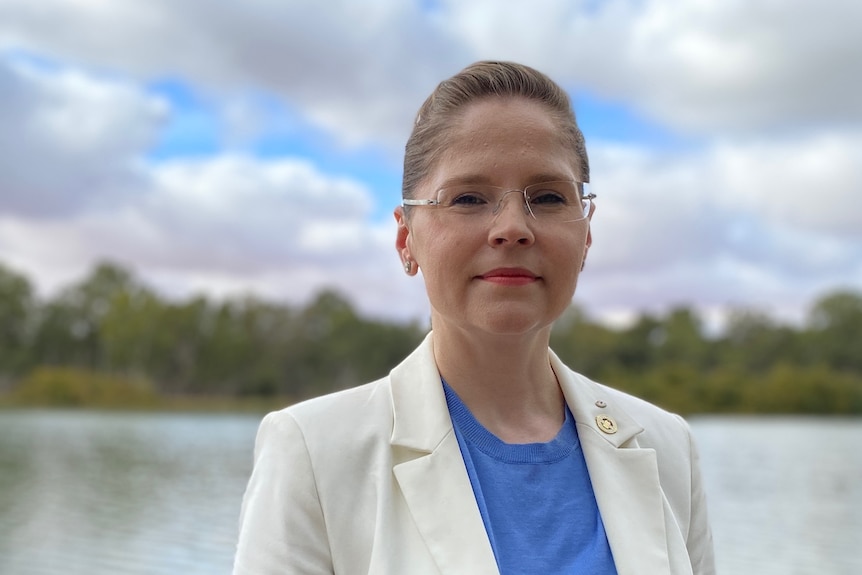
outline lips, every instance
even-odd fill
[[[540,278],[528,269],[522,268],[497,268],[480,275],[478,279],[503,285],[509,285],[513,286],[526,285],[534,282]]]

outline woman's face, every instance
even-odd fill
[[[525,209],[522,194],[507,194],[497,214],[478,219],[456,215],[436,207],[413,207],[408,219],[400,207],[394,213],[399,226],[396,244],[403,261],[414,261],[422,272],[432,309],[432,325],[487,333],[515,335],[545,329],[569,306],[590,241],[589,220],[557,223],[534,219]],[[514,190],[545,181],[581,179],[574,153],[564,146],[550,114],[539,104],[522,98],[494,98],[469,105],[454,127],[438,163],[415,191],[415,199],[435,198],[438,189],[460,183],[483,183]]]

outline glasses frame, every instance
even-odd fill
[[[491,213],[495,215],[498,213],[506,196],[511,193],[520,193],[527,213],[534,219],[538,221],[539,219],[535,214],[530,206],[529,198],[527,190],[536,186],[559,183],[571,183],[581,188],[580,199],[583,202],[588,202],[585,206],[584,212],[582,217],[571,220],[565,220],[564,223],[581,221],[589,218],[590,213],[593,200],[597,197],[595,193],[587,192],[588,182],[582,182],[574,180],[553,180],[555,181],[541,182],[528,185],[521,189],[508,189],[496,186],[488,186],[502,191],[501,192],[498,201]],[[438,199],[418,199],[402,198],[402,207],[420,207],[424,206],[437,207],[447,207],[442,205]],[[441,190],[446,188],[442,188],[437,191],[438,196]]]

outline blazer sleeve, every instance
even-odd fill
[[[715,575],[716,571],[714,553],[713,539],[708,517],[706,496],[700,469],[700,460],[697,448],[688,424],[681,416],[676,416],[685,428],[688,435],[690,454],[691,476],[691,502],[689,528],[686,543],[694,575]]]
[[[333,573],[332,563],[324,518],[315,481],[314,471],[304,435],[296,421],[287,410],[267,415],[260,424],[255,444],[254,467],[243,500],[240,516],[239,535],[233,570],[233,575],[263,575],[291,573],[300,573],[312,575]]]

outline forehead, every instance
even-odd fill
[[[533,174],[553,174],[562,179],[577,179],[578,165],[575,153],[566,143],[561,130],[552,113],[540,103],[521,98],[490,98],[466,105],[446,136],[440,156],[431,178],[438,185],[441,179],[462,177],[469,178],[493,179],[500,185],[525,185]]]
[[[459,113],[461,121],[452,132],[458,132],[457,126],[474,128],[483,127],[490,129],[500,128],[514,123],[523,128],[532,125],[553,130],[557,129],[552,112],[541,102],[518,96],[489,96],[464,105],[460,108]]]

